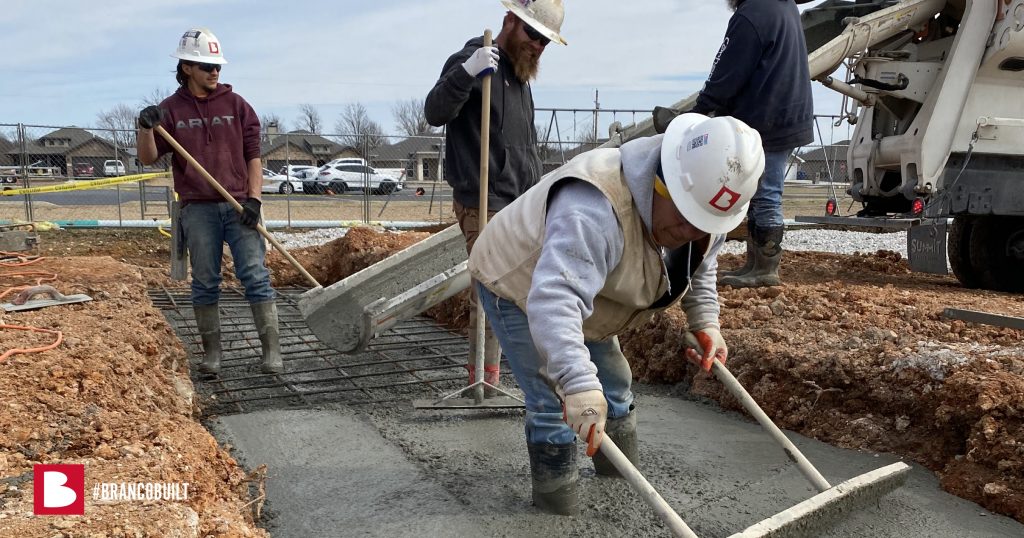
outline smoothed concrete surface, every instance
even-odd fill
[[[268,464],[269,531],[277,537],[307,536],[669,536],[668,531],[624,481],[595,476],[589,459],[580,451],[582,515],[574,518],[545,515],[531,507],[529,470],[521,411],[416,411],[409,404],[362,409],[343,408],[302,411],[272,411],[220,417],[213,426],[215,436],[235,446],[234,453],[247,467]],[[638,386],[637,404],[641,471],[700,537],[726,537],[814,495],[815,491],[762,429],[744,417],[707,404],[670,396],[666,388]],[[827,537],[1024,537],[1024,525],[941,491],[935,476],[915,464],[907,486],[808,535]],[[899,460],[891,456],[845,450],[789,433],[791,439],[832,484]]]

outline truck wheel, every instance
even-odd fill
[[[971,265],[977,269],[982,288],[1016,293],[1024,291],[1024,279],[1020,278],[1024,271],[1024,218],[988,216],[976,218],[971,232],[969,249]]]
[[[956,216],[948,231],[947,252],[949,261],[953,274],[964,287],[973,289],[981,286],[980,278],[976,269],[971,265],[970,254],[970,238],[975,218],[968,216]]]

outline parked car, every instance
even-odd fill
[[[381,174],[369,166],[354,164],[339,164],[335,165],[326,165],[318,171],[318,183],[325,183],[335,194],[341,194],[349,190],[361,190],[368,189],[375,194],[388,194],[400,190],[403,186],[401,181],[393,176]]]
[[[109,177],[110,176],[120,176],[125,175],[126,171],[123,162],[119,160],[106,160],[104,163],[104,175]]]
[[[367,165],[366,159],[361,158],[340,158],[329,161],[324,166],[333,166],[342,164],[349,165]]]
[[[264,193],[271,193],[290,194],[294,192],[303,192],[303,186],[302,181],[290,178],[284,175],[275,173],[265,168],[263,170],[263,184],[261,190]]]
[[[89,163],[76,163],[73,167],[73,175],[76,177],[95,177],[95,169],[93,165]]]

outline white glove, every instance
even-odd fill
[[[564,396],[563,403],[563,419],[573,431],[588,443],[587,456],[593,456],[597,451],[603,437],[607,415],[607,403],[602,390],[589,390]]]
[[[488,47],[486,46],[478,49],[461,65],[471,76],[478,77],[486,75],[495,72],[497,69],[499,58],[498,49],[493,46]]]
[[[713,363],[716,359],[724,365],[728,355],[728,348],[719,330],[712,327],[685,334],[685,339],[689,347],[686,351],[686,357],[694,363],[699,363],[700,367],[707,371],[711,370]]]

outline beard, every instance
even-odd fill
[[[507,51],[512,61],[515,73],[518,80],[524,84],[536,78],[539,71],[539,61],[540,55],[534,53],[528,41],[517,41],[510,44],[509,50]]]

